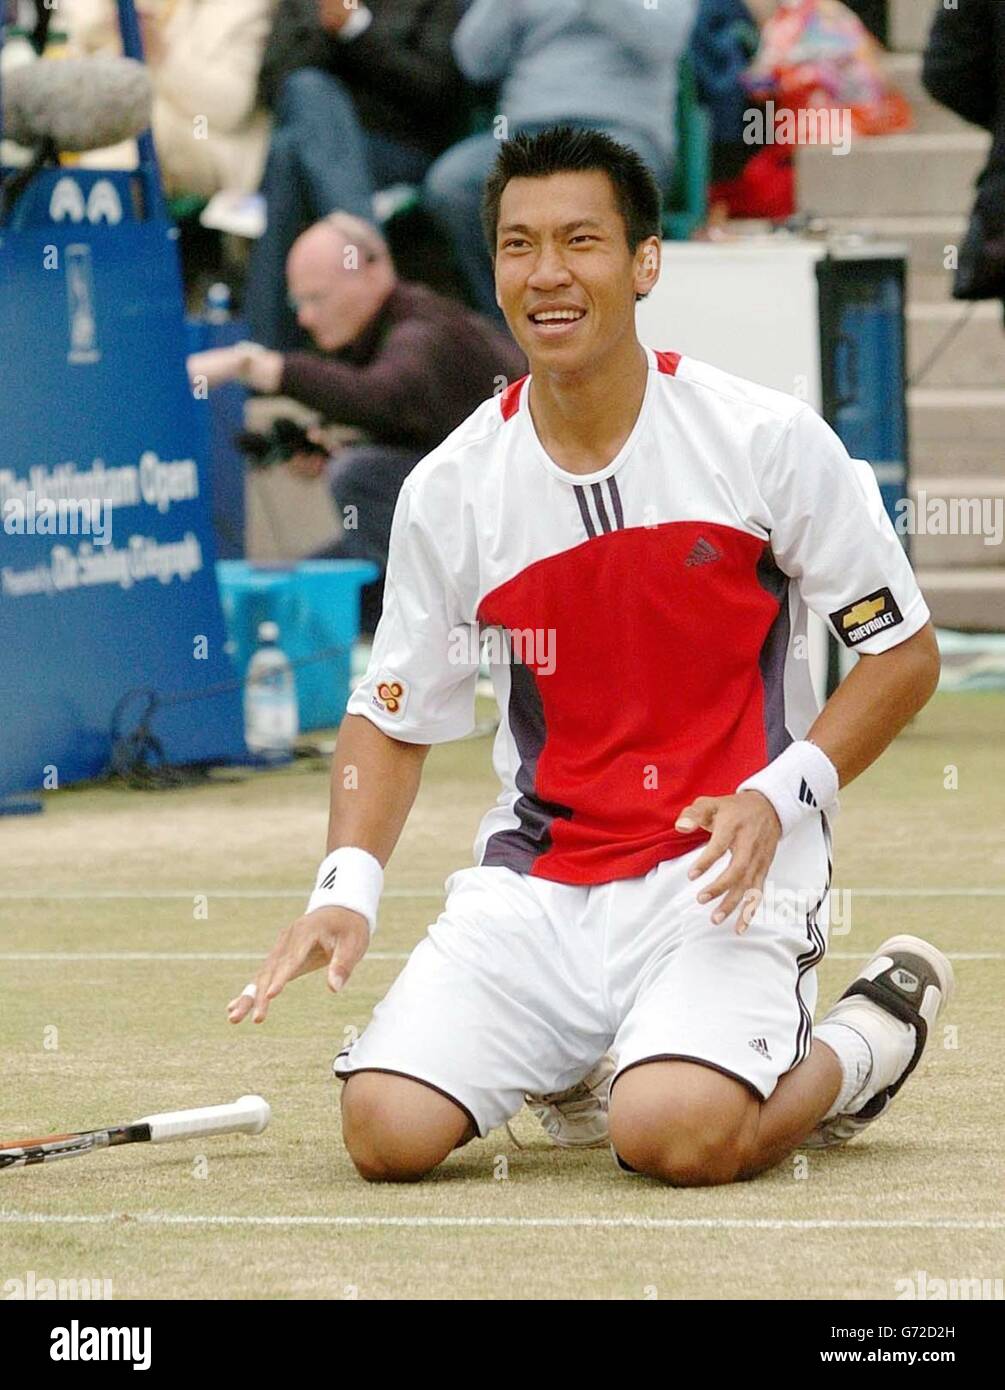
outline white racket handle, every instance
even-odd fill
[[[150,1125],[152,1142],[157,1143],[232,1133],[256,1134],[264,1130],[271,1117],[270,1106],[261,1096],[245,1095],[232,1104],[160,1113],[144,1117],[135,1123]]]

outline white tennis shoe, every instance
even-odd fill
[[[954,977],[951,963],[938,949],[918,937],[899,935],[885,941],[860,974],[826,1015],[825,1021],[845,1025],[864,1038],[872,1057],[872,1066],[849,1110],[822,1121],[800,1147],[821,1149],[848,1143],[888,1110],[894,1098],[920,1060],[932,1026],[953,993]]]
[[[608,1141],[608,1101],[611,1082],[616,1063],[610,1054],[605,1054],[581,1081],[567,1090],[546,1095],[525,1095],[525,1101],[555,1145],[566,1148],[606,1147]]]

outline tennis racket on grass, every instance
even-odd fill
[[[270,1106],[261,1096],[245,1095],[232,1104],[160,1113],[148,1116],[126,1125],[70,1134],[56,1134],[30,1139],[21,1139],[9,1144],[0,1143],[0,1169],[36,1165],[120,1145],[145,1142],[160,1143],[234,1133],[258,1134],[265,1128],[271,1117]]]

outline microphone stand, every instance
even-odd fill
[[[145,212],[150,220],[167,221],[168,217],[162,186],[158,159],[151,130],[149,126],[137,139],[139,158],[139,172],[145,187]],[[145,56],[140,25],[133,0],[117,0],[120,30],[124,56],[145,62]]]

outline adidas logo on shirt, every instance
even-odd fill
[[[685,565],[689,567],[711,563],[721,558],[721,553],[714,545],[703,537],[699,537],[685,560]]]

